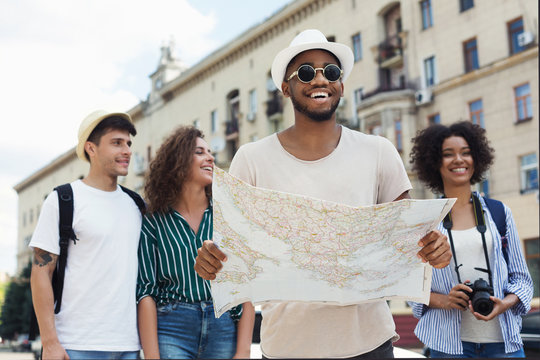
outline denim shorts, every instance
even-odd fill
[[[505,353],[505,345],[503,342],[497,343],[475,343],[463,341],[463,354],[456,355],[448,354],[431,349],[430,350],[430,357],[433,358],[524,358],[525,354],[523,348],[515,352],[509,353]]]
[[[224,358],[232,358],[236,351],[236,326],[228,311],[219,318],[215,318],[212,301],[204,301],[199,303],[190,303],[176,302],[157,307],[158,333],[158,339],[160,355],[162,359]]]
[[[78,350],[74,350],[66,349],[66,351],[71,360],[85,360],[89,359],[102,360],[115,360],[119,359],[126,360],[133,360],[140,359],[139,355],[139,351],[129,351],[125,352],[111,351],[94,351]]]

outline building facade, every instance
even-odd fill
[[[491,197],[502,200],[512,209],[536,286],[535,296],[538,297],[540,253],[539,244],[538,161],[538,3],[534,0],[509,1],[501,0],[400,0],[295,0],[263,22],[249,29],[190,68],[175,59],[173,46],[163,46],[157,69],[150,77],[152,89],[147,99],[128,111],[134,120],[138,133],[133,142],[133,156],[129,175],[119,180],[122,184],[141,192],[148,163],[163,140],[176,126],[190,124],[201,129],[216,155],[216,164],[226,169],[239,145],[259,139],[292,125],[294,120],[292,105],[274,86],[270,76],[271,63],[276,53],[288,45],[296,34],[307,28],[318,28],[331,40],[347,44],[354,50],[355,66],[345,85],[345,95],[338,108],[338,121],[344,125],[364,132],[384,136],[393,142],[401,155],[414,187],[413,198],[430,198],[435,196],[418,182],[409,165],[410,140],[418,131],[433,123],[447,124],[466,119],[484,126],[495,150],[496,160],[485,181],[477,188]],[[19,199],[18,252],[18,273],[31,257],[28,246],[44,198],[55,186],[85,176],[89,166],[78,159],[73,148],[15,186]]]

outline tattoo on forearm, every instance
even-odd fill
[[[41,267],[48,265],[50,263],[55,264],[58,256],[56,255],[40,249],[35,249],[34,252],[34,264]]]

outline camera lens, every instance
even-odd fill
[[[472,303],[474,311],[480,313],[480,314],[485,316],[491,313],[493,309],[493,301],[489,298],[490,294],[484,291],[480,291],[476,293],[475,294],[472,300]]]
[[[491,313],[493,309],[494,304],[492,300],[490,299],[490,295],[493,295],[493,290],[491,286],[484,280],[481,278],[474,282],[473,289],[473,295],[471,300],[474,311],[479,313],[485,316]]]
[[[476,312],[477,312],[485,316],[489,314],[493,309],[493,303],[490,301],[483,301],[479,303],[478,303],[476,307],[474,308]]]

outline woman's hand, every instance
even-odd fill
[[[473,292],[471,288],[463,284],[458,284],[452,288],[447,297],[447,303],[445,307],[447,309],[453,309],[466,310],[469,306],[470,301],[469,300],[469,295]]]
[[[469,305],[469,295],[472,291],[469,287],[463,284],[458,284],[452,288],[448,294],[444,294],[432,292],[431,291],[430,300],[428,307],[448,310],[452,309],[467,310]]]
[[[486,321],[492,320],[492,319],[505,312],[513,306],[519,302],[519,298],[514,294],[511,293],[506,295],[504,299],[500,299],[494,296],[490,296],[490,300],[494,303],[492,312],[485,316],[475,312],[472,306],[472,302],[469,302],[469,310],[472,312],[476,319]]]
[[[233,357],[233,359],[249,359],[250,357],[250,351],[248,350],[249,351],[239,352],[237,351]]]

